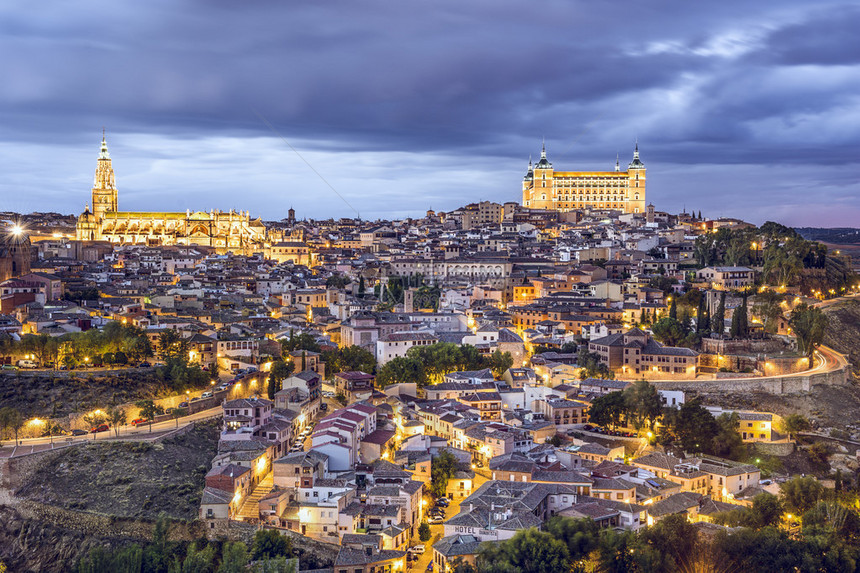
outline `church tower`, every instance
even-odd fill
[[[629,163],[627,171],[628,177],[627,202],[628,208],[627,212],[640,213],[645,213],[646,169],[639,156],[638,143],[637,140],[634,151],[633,160]]]
[[[98,222],[104,218],[105,212],[118,212],[118,196],[112,162],[107,147],[105,138],[103,134],[100,152],[95,173],[94,184],[92,191],[92,202],[93,214]]]

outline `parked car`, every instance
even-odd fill
[[[589,424],[585,424],[583,427],[584,430],[589,431],[593,429],[593,426]]]
[[[425,551],[425,547],[423,544],[419,544],[411,547],[409,547],[407,551],[412,553],[423,554]]]
[[[75,436],[79,436],[86,435],[89,433],[85,430],[81,429],[74,429],[70,431],[70,435]]]
[[[190,402],[184,401],[179,404],[178,408],[187,408],[189,407],[189,403]]]
[[[229,386],[229,384],[225,383],[223,383],[221,384],[215,388],[215,391],[218,392],[226,390]]]
[[[138,363],[138,367],[151,367],[152,365],[152,364],[146,361],[141,361],[143,362]]]
[[[444,521],[443,517],[439,516],[432,516],[428,518],[428,523],[433,524],[440,524],[444,522]]]
[[[145,418],[138,418],[134,420],[130,423],[134,426],[136,426],[150,422],[149,421],[149,420]]]
[[[38,368],[38,364],[35,361],[27,359],[17,360],[17,366],[28,369],[33,369]]]
[[[484,466],[483,462],[479,460],[475,461],[475,467],[479,468],[483,468]]]
[[[435,504],[438,506],[444,507],[448,507],[449,503],[450,503],[449,499],[445,497],[442,497],[435,500]]]
[[[205,391],[207,392],[203,392],[200,397],[201,399],[210,398],[213,396],[213,392],[209,391]]]
[[[320,406],[320,410],[323,411],[327,411],[328,407],[329,406],[325,403],[321,403]]]
[[[109,428],[108,424],[101,424],[101,425],[94,427],[91,429],[91,433],[97,433],[104,432],[109,430]]]
[[[203,396],[199,396],[197,397],[191,398],[190,402],[193,403],[204,399]]]
[[[4,364],[0,369],[5,370],[9,370],[16,371],[20,369],[16,366],[9,364]]]

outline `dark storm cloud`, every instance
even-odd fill
[[[787,207],[787,218],[817,217],[815,209],[801,205],[815,188],[844,207],[839,213],[857,213],[856,182],[846,175],[857,162],[860,73],[859,9],[842,5],[800,2],[568,2],[519,3],[499,1],[253,3],[159,0],[129,7],[113,2],[48,2],[37,16],[23,5],[0,6],[0,143],[8,160],[0,192],[30,188],[31,208],[45,209],[38,197],[62,210],[78,209],[87,196],[95,137],[102,124],[109,128],[123,201],[130,207],[173,208],[176,202],[269,211],[273,200],[282,211],[290,201],[309,216],[348,214],[339,201],[317,204],[310,198],[331,193],[255,114],[260,112],[367,214],[416,213],[430,205],[444,210],[478,198],[517,199],[522,167],[544,137],[558,167],[606,168],[620,151],[626,164],[634,137],[639,137],[649,172],[649,195],[660,208],[679,209],[691,188],[703,193],[698,208],[731,206],[726,197],[750,204],[734,214],[762,220],[777,202]],[[56,159],[57,170],[35,181],[25,169],[32,153]],[[766,174],[790,165],[794,179],[790,186]],[[709,184],[685,182],[683,172],[692,169]],[[832,218],[832,212],[821,210],[816,225]]]

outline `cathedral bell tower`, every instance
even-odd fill
[[[111,159],[108,151],[104,133],[103,136],[100,152],[95,173],[94,184],[92,191],[92,212],[97,221],[101,221],[104,217],[105,213],[118,211],[118,194],[115,182],[115,177]]]

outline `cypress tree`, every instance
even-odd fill
[[[677,319],[677,312],[676,299],[673,297],[670,304],[669,313],[669,317],[675,319]]]
[[[719,303],[711,321],[712,331],[721,336],[723,336],[725,315],[725,307],[726,293],[724,290],[721,294]]]
[[[738,337],[740,329],[740,318],[741,308],[739,307],[735,309],[732,315],[729,337],[733,339]]]
[[[706,307],[705,300],[705,296],[702,296],[700,299],[697,311],[696,331],[701,332],[705,327]]]
[[[739,333],[741,337],[745,338],[749,335],[748,312],[747,297],[747,293],[743,294],[741,309],[741,315],[739,321]]]

